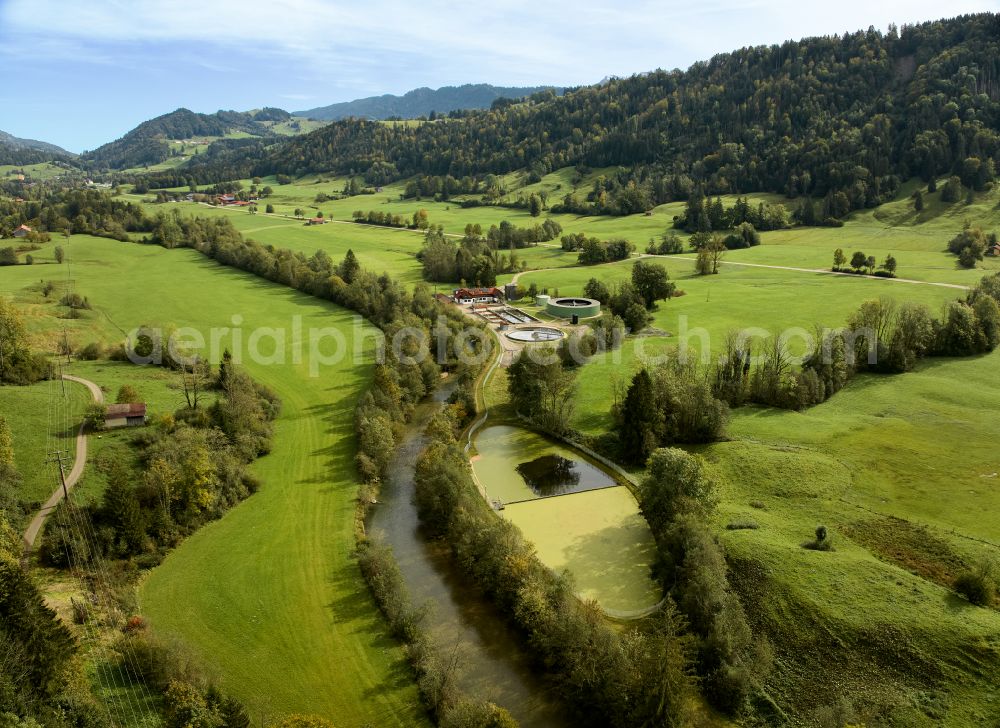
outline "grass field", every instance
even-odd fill
[[[749,408],[735,412],[729,431],[732,441],[699,449],[719,480],[722,497],[716,524],[734,564],[734,585],[755,609],[750,618],[775,644],[778,668],[768,686],[780,701],[794,700],[803,715],[849,691],[860,703],[892,705],[900,725],[979,725],[995,719],[998,613],[968,607],[947,588],[957,569],[998,554],[979,540],[999,542],[995,520],[984,516],[997,510],[992,443],[997,440],[997,406],[990,383],[997,355],[978,359],[928,362],[919,372],[895,378],[862,377],[826,404],[801,414]],[[720,276],[695,277],[690,255],[660,260],[686,295],[661,304],[651,325],[665,335],[630,339],[620,351],[593,360],[579,372],[575,427],[591,435],[611,428],[609,410],[614,384],[627,381],[637,366],[675,349],[686,326],[692,348],[717,350],[728,330],[753,326],[774,334],[793,327],[840,326],[863,300],[881,295],[925,303],[934,311],[963,293],[955,289],[724,264]],[[989,258],[976,270],[960,269],[945,247],[966,221],[994,230],[1000,227],[999,192],[978,195],[972,205],[942,203],[937,194],[925,195],[926,209],[918,215],[910,203],[911,182],[894,203],[853,214],[843,228],[794,229],[764,233],[761,247],[727,253],[727,262],[827,269],[835,248],[897,258],[901,278],[969,286],[999,262]],[[400,201],[398,185],[375,195],[314,204],[316,192],[342,190],[343,180],[274,186],[277,212],[321,208],[328,217],[346,220],[354,209],[377,209],[407,215],[420,208],[452,234],[471,222],[486,226],[507,219],[522,226],[536,222],[524,211],[495,208],[462,209],[454,202]],[[575,255],[544,245],[521,253],[531,269],[554,268],[521,275],[520,282],[576,295],[591,276],[609,283],[629,277],[632,262],[577,269]],[[605,510],[585,508],[579,518],[554,526],[560,498],[509,508],[508,517],[520,521],[549,565],[573,567],[562,536]],[[566,231],[630,239],[641,252],[647,240],[664,232],[684,205],[672,202],[644,215],[621,218],[556,217]],[[420,279],[413,255],[420,246],[419,234],[376,230],[351,234],[350,244],[360,256],[386,256],[388,251],[369,247],[390,235],[412,236],[398,258],[379,262],[409,283]],[[336,224],[303,233],[284,227],[248,233],[267,242],[312,252],[314,238],[342,236]],[[832,528],[837,551],[821,554],[801,547],[820,522]],[[572,188],[572,170],[560,170],[534,186],[557,198]],[[753,520],[759,529],[726,530],[727,524]],[[503,401],[498,376],[490,402]],[[593,183],[590,176],[578,183],[578,197]],[[262,223],[238,222],[244,231]]]
[[[6,178],[7,176],[23,172],[28,179],[40,181],[50,181],[62,177],[81,177],[82,173],[78,170],[68,170],[56,163],[46,162],[32,165],[0,165],[0,178]]]
[[[274,451],[253,467],[265,484],[260,492],[186,541],[149,575],[141,590],[142,609],[157,633],[182,640],[224,687],[246,702],[255,717],[293,712],[319,713],[342,725],[415,725],[425,720],[401,650],[387,634],[352,558],[354,494],[352,406],[370,374],[369,365],[348,360],[313,379],[304,365],[260,366],[246,362],[253,375],[277,391],[285,405],[277,423]],[[337,307],[215,264],[191,251],[172,251],[75,235],[67,249],[77,289],[87,294],[95,308],[93,317],[66,322],[75,340],[110,339],[122,328],[172,323],[200,328],[231,325],[232,315],[245,316],[245,326],[288,327],[294,315],[302,315],[304,326],[334,327],[349,334],[355,318]],[[37,279],[37,268],[6,269],[0,279],[0,294],[19,294]]]
[[[316,203],[317,194],[340,195],[346,179],[310,175],[282,186],[272,177],[263,178],[260,186],[271,186],[275,193],[265,201],[275,207],[276,215],[249,215],[245,211],[184,204],[178,206],[184,214],[227,215],[244,234],[266,243],[311,254],[322,248],[337,260],[351,247],[365,266],[387,273],[410,285],[421,280],[420,265],[414,256],[422,246],[422,234],[413,231],[339,224],[350,220],[353,210],[378,210],[410,217],[416,210],[427,209],[431,223],[443,225],[447,233],[458,236],[470,222],[487,228],[504,220],[525,227],[540,222],[525,210],[491,207],[461,208],[458,201],[402,200],[403,183],[388,185],[378,193]],[[940,193],[925,194],[925,211],[916,213],[909,195],[918,187],[914,181],[903,186],[898,199],[879,208],[852,213],[843,228],[798,228],[762,233],[762,246],[726,253],[726,262],[818,269],[829,269],[835,249],[842,248],[849,256],[858,249],[882,262],[889,253],[896,257],[900,278],[971,286],[985,271],[1000,270],[1000,259],[988,256],[977,269],[963,269],[946,249],[948,241],[968,222],[992,230],[1000,229],[1000,190],[978,194],[973,204],[940,202]],[[648,241],[671,229],[673,218],[684,210],[682,201],[658,206],[650,214],[621,217],[554,215],[566,232],[581,232],[604,239],[623,237],[632,241],[639,253],[644,252]],[[513,198],[520,192],[547,190],[553,203],[573,188],[574,169],[561,169],[543,178],[541,182],[523,187],[524,173],[513,173],[504,177]],[[562,252],[558,240],[517,252],[529,269],[563,268],[577,266],[577,254]],[[298,208],[313,216],[321,211],[335,223],[311,228],[288,218]],[[791,209],[798,203],[772,194],[750,195],[751,204],[761,201],[782,202]],[[578,196],[585,194],[597,176],[612,169],[591,171],[576,187]],[[572,274],[564,280],[553,279],[553,287],[581,284]],[[670,262],[671,270],[689,272],[693,262]],[[549,282],[534,275],[522,281]],[[167,209],[173,206],[147,205],[150,210]],[[726,196],[723,203],[730,206],[736,197]],[[722,270],[729,271],[738,266],[726,265]],[[440,284],[442,291],[453,286]],[[242,180],[245,188],[253,181]]]
[[[772,636],[779,658],[773,685],[776,692],[802,690],[819,706],[829,699],[821,685],[835,675],[841,689],[861,700],[899,705],[898,720],[907,725],[976,726],[998,719],[996,672],[1000,663],[1000,611],[971,607],[947,588],[958,571],[999,556],[1000,534],[997,520],[989,516],[1000,506],[994,451],[1000,402],[989,384],[999,359],[995,354],[977,359],[930,361],[916,372],[896,377],[862,377],[828,402],[801,414],[754,408],[737,409],[729,429],[732,441],[700,448],[721,485],[722,499],[716,523],[732,560],[739,591],[759,607],[752,620]],[[801,548],[821,522],[832,531],[835,551],[824,553]],[[726,524],[749,521],[759,524],[759,530],[725,530]],[[840,655],[832,672],[828,663],[833,654]]]
[[[322,249],[336,261],[342,260],[348,249],[353,249],[362,265],[380,273],[386,272],[400,282],[413,285],[421,280],[421,267],[415,256],[422,246],[423,234],[409,230],[367,226],[344,222],[334,222],[319,226],[307,226],[301,220],[260,214],[251,216],[246,211],[180,203],[146,206],[152,212],[177,208],[183,213],[207,217],[220,216],[227,217],[242,234],[259,242],[301,252],[309,256]],[[452,286],[442,285],[442,291]]]
[[[82,385],[66,382],[65,399],[60,381],[48,381],[25,387],[0,386],[0,408],[11,429],[15,454],[15,464],[21,476],[20,499],[32,509],[17,526],[26,526],[33,513],[59,485],[58,472],[55,464],[48,462],[53,452],[59,450],[64,451],[67,473],[75,456],[76,434],[85,408],[90,402],[89,392]]]
[[[32,507],[24,521],[30,520],[32,513],[59,485],[57,466],[49,461],[51,451],[64,450],[67,473],[75,456],[76,436],[85,409],[92,401],[89,391],[78,383],[52,380],[25,387],[0,386],[0,408],[11,427],[16,455],[16,464],[22,477],[21,499]],[[119,387],[126,383],[132,384],[147,404],[150,417],[155,418],[158,414],[171,413],[180,407],[183,400],[177,379],[161,369],[137,367],[128,363],[75,361],[62,367],[62,371],[94,381],[104,390],[106,402],[113,402]],[[74,499],[85,502],[99,496],[103,487],[103,476],[89,467],[74,491]],[[131,435],[126,431],[115,431],[91,437],[88,457],[91,461],[108,445],[125,441]]]

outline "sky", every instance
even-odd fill
[[[275,106],[294,111],[362,97],[466,83],[573,86],[655,69],[686,68],[719,52],[811,36],[898,25],[986,10],[1000,11],[1000,0],[840,0],[828,4],[793,0],[682,0],[595,2],[588,0],[507,0],[501,3],[456,2],[452,0],[353,0],[212,0],[200,4],[141,0],[0,0],[0,129],[16,136],[45,140],[77,153],[113,140],[145,120],[181,107],[200,112]]]

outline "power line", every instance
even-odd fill
[[[69,502],[69,495],[65,475],[64,467],[62,459],[65,451],[59,449],[58,451],[50,452],[48,462],[58,462],[58,471],[64,495],[64,502]]]

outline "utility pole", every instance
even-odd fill
[[[64,493],[64,500],[68,502],[69,499],[67,483],[66,482],[63,461],[63,455],[66,451],[59,450],[51,453],[48,462],[58,462],[60,480]]]

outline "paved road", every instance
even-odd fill
[[[57,506],[64,496],[61,485],[52,494],[32,520],[23,536],[23,540],[27,549],[31,549],[47,517]],[[72,467],[65,480],[67,491],[71,490],[79,480],[83,473],[87,457],[87,439],[82,422],[76,436],[76,456]],[[63,379],[82,384],[87,387],[96,403],[103,403],[103,392],[94,382],[70,375],[63,375]]]

